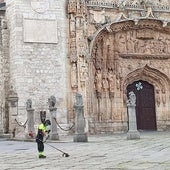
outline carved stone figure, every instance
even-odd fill
[[[170,48],[168,48],[170,45],[170,37],[166,37],[165,39],[166,45],[166,51],[169,55],[170,53]]]
[[[76,94],[76,99],[75,106],[83,106],[83,99],[81,94],[77,93]]]
[[[76,63],[74,63],[72,64],[71,73],[71,86],[73,87],[77,87],[78,86],[77,82],[78,84],[77,75],[77,68]]]
[[[86,81],[88,78],[88,70],[86,65],[82,65],[81,68],[80,73],[80,77],[81,81]]]
[[[70,49],[70,58],[71,62],[76,62],[77,61],[77,57],[76,44],[76,39],[75,38],[71,38]]]
[[[116,86],[119,91],[120,88],[120,75],[118,73],[116,76]]]
[[[113,70],[110,70],[109,68],[108,73],[108,78],[109,88],[109,92],[114,92],[114,77]]]
[[[102,86],[105,92],[106,91],[107,91],[109,87],[109,86],[106,73],[103,75],[102,82]]]
[[[49,107],[55,107],[56,101],[56,100],[55,96],[52,96],[48,99]]]
[[[162,92],[162,100],[164,107],[166,103],[166,94],[164,90],[165,90],[165,88]]]
[[[97,92],[102,92],[102,77],[101,70],[99,69],[96,70],[95,80],[95,84]]]
[[[26,109],[31,109],[32,107],[32,100],[30,99],[28,99],[26,103]]]
[[[75,21],[76,23],[75,18],[72,13],[70,16],[70,35],[71,37],[75,37],[76,33],[76,28]]]
[[[145,9],[146,11],[146,17],[145,15],[146,19],[148,17],[153,17],[154,19],[154,17],[152,9],[153,3],[149,0],[146,1],[146,2],[143,0]]]
[[[159,90],[156,90],[156,102],[159,108],[160,104],[160,97]]]
[[[125,33],[120,33],[122,34],[118,34],[117,37],[116,47],[116,51],[119,53],[125,53],[126,51],[126,40]]]
[[[127,35],[127,52],[130,53],[135,53],[136,49],[135,51],[135,45],[137,41],[133,36],[133,32],[128,32]]]
[[[129,93],[129,98],[127,102],[127,104],[132,106],[136,105],[136,96],[134,92],[132,91],[130,92]]]

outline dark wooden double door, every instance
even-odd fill
[[[127,97],[130,91],[132,91],[135,93],[136,97],[136,110],[137,128],[139,130],[157,130],[156,121],[155,104],[155,100],[154,89],[153,85],[152,85],[145,81],[139,80],[140,81],[135,81],[135,82],[127,86]]]

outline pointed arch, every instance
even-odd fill
[[[143,80],[148,82],[153,85],[157,88],[161,90],[162,91],[169,91],[170,89],[170,79],[163,73],[156,69],[152,68],[147,65],[145,67],[138,69],[137,69],[134,71],[128,74],[124,79],[123,87],[124,91],[126,91],[126,87],[129,86],[127,85],[133,83],[134,81]]]

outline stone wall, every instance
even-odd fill
[[[8,61],[9,55],[9,32],[7,28],[7,24],[5,16],[5,9],[0,8],[0,23],[1,27],[0,32],[0,40],[1,38],[0,45],[0,97],[1,95],[0,100],[0,133],[4,133],[4,132],[8,131],[8,124],[9,126],[8,118],[6,115],[7,111],[5,107],[5,97],[7,93],[6,89],[8,88],[9,72],[9,59]]]
[[[57,98],[57,116],[61,122],[65,123],[67,115],[66,99],[67,93],[66,87],[67,85],[66,80],[67,76],[66,63],[67,58],[66,56],[67,52],[66,48],[67,42],[66,31],[67,27],[66,22],[65,5],[65,1],[44,0],[40,2],[41,1],[29,0],[31,1],[23,0],[6,0],[6,13],[10,35],[10,77],[9,84],[13,91],[17,93],[19,99],[18,104],[17,120],[21,122],[25,122],[27,118],[26,115],[26,103],[27,99],[32,99],[32,106],[35,110],[35,116],[36,122],[40,122],[39,113],[40,110],[46,110],[48,115],[48,99],[52,94]]]

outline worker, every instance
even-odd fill
[[[46,120],[42,122],[38,127],[38,132],[36,138],[37,146],[38,148],[39,158],[46,158],[46,157],[43,152],[44,152],[44,143],[48,138],[49,136],[51,123],[50,120]]]

